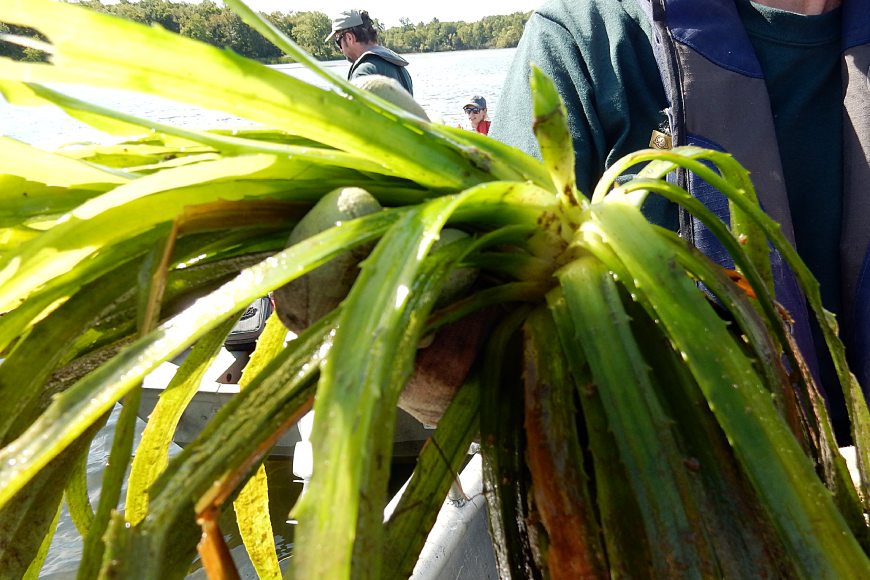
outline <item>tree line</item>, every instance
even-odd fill
[[[141,0],[134,2],[123,0],[115,4],[104,4],[98,0],[82,0],[77,3],[99,12],[111,14],[145,24],[157,24],[168,30],[223,48],[228,48],[243,56],[266,62],[288,62],[289,58],[257,32],[247,25],[231,10],[210,0],[195,4],[165,0]],[[510,15],[489,16],[477,22],[444,22],[434,19],[428,23],[412,23],[408,18],[400,20],[401,26],[387,28],[381,27],[380,43],[399,52],[429,52],[513,47],[517,45],[529,13],[518,12]],[[322,41],[331,30],[331,19],[321,11],[277,13],[264,14],[273,24],[317,59],[327,60],[344,58],[334,44]],[[0,41],[0,55],[22,60],[42,60],[45,55],[37,49],[21,47],[12,43]],[[0,34],[40,36],[33,31],[0,22]]]

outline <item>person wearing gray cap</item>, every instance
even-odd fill
[[[481,96],[474,96],[462,107],[467,116],[472,130],[485,135],[488,134],[491,123],[487,118],[487,106],[485,98]]]
[[[334,41],[341,52],[352,63],[348,75],[348,80],[368,75],[381,75],[392,78],[399,82],[403,88],[413,95],[413,85],[411,77],[406,68],[409,63],[395,52],[379,45],[377,28],[366,11],[348,10],[342,12],[332,20],[332,29],[325,42]]]

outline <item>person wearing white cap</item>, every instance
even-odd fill
[[[332,29],[325,42],[334,41],[341,52],[352,64],[348,73],[348,80],[368,75],[381,75],[392,78],[399,82],[403,88],[413,95],[413,85],[411,77],[406,68],[409,63],[395,52],[379,45],[377,28],[366,11],[348,10],[342,12],[332,20]]]

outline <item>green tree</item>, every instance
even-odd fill
[[[494,44],[496,48],[505,48],[517,46],[522,35],[523,29],[522,25],[511,25],[500,30],[495,39]]]
[[[212,44],[216,44],[212,36],[208,18],[198,13],[194,13],[189,16],[182,24],[180,28],[180,33],[184,36]]]
[[[21,51],[17,45],[6,41],[0,40],[0,56],[12,58],[20,58]],[[13,33],[10,26],[1,22],[0,22],[0,35],[9,35]]]
[[[16,60],[35,61],[43,61],[47,60],[47,54],[40,50],[34,48],[22,46],[14,42],[6,41],[0,39],[0,56],[8,57]],[[44,40],[44,37],[39,34],[34,30],[30,28],[11,25],[0,22],[0,35],[5,35],[34,38]]]
[[[251,58],[268,59],[273,59],[280,56],[280,52],[275,46],[268,42],[257,32],[252,29],[236,14],[229,10],[225,9],[213,16],[209,21],[210,32],[214,38],[214,43],[219,46],[229,48],[241,55]]]
[[[329,33],[331,29],[331,23],[327,15],[321,12],[301,12],[294,14],[292,18],[293,26],[293,38],[301,47],[318,59],[332,59],[341,56],[333,43],[325,43],[324,39]]]
[[[193,3],[164,0],[121,0],[116,3],[104,4],[99,0],[82,0],[79,4],[89,9],[149,25],[157,25],[174,32],[217,46],[231,49],[244,56],[263,61],[273,61],[286,58],[275,47],[249,28],[227,8],[209,0]],[[400,26],[380,30],[381,43],[399,52],[427,52],[509,47],[516,46],[529,13],[518,12],[510,15],[489,16],[477,22],[443,22],[434,17],[429,23],[413,23],[406,17],[400,18]],[[274,12],[267,17],[278,29],[293,39],[316,59],[341,59],[341,54],[333,44],[322,42],[330,29],[330,21],[327,15],[318,11],[284,13]],[[27,51],[10,43],[0,43],[0,55],[6,55],[18,60],[38,57],[39,51]],[[19,31],[0,22],[1,26],[15,34],[34,35],[33,31]]]

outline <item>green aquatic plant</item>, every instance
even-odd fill
[[[238,0],[227,3],[282,50],[320,75],[327,88],[316,87],[236,55],[166,32],[48,0],[8,0],[0,11],[0,21],[39,30],[47,41],[19,40],[50,55],[48,64],[0,60],[0,91],[13,104],[54,106],[119,138],[111,145],[73,146],[50,152],[0,137],[0,400],[0,570],[9,577],[37,575],[63,499],[86,541],[79,577],[182,577],[199,551],[210,574],[233,573],[216,517],[233,502],[253,562],[263,577],[281,575],[268,533],[267,483],[259,466],[277,437],[313,407],[313,478],[292,514],[299,521],[291,568],[298,578],[408,577],[471,440],[480,436],[491,531],[500,574],[505,577],[711,576],[866,577],[870,572],[867,523],[868,411],[812,277],[772,221],[759,210],[747,172],[728,155],[696,148],[638,152],[612,166],[588,200],[575,188],[572,151],[563,107],[552,83],[537,70],[532,73],[535,126],[543,162],[475,133],[433,124],[334,76]],[[249,303],[364,245],[373,245],[344,301],[284,346],[284,327],[272,316],[242,380],[243,388],[183,453],[167,459],[168,436],[235,319]],[[471,371],[421,452],[407,489],[388,522],[383,520],[397,400],[412,374],[420,341],[451,323],[462,323],[486,308],[492,321]],[[825,333],[852,418],[863,494],[858,495],[838,450],[819,394],[790,338],[788,322],[770,292],[768,245],[776,247],[797,275]],[[235,131],[181,129],[103,108],[58,92],[52,83],[73,83],[143,92],[236,115],[255,124]],[[663,196],[704,220],[731,253],[740,273],[720,269],[671,232],[648,223],[639,210],[649,194]],[[285,245],[291,230],[322,197],[345,186],[365,189],[383,208]],[[135,455],[124,510],[118,510],[120,487],[132,450],[131,428],[143,376],[192,346],[192,350],[161,400]],[[85,494],[83,462],[91,440],[118,401],[124,408],[95,513]],[[730,199],[732,222],[726,225],[664,176],[678,168],[696,172]],[[463,267],[480,273],[467,295],[438,302],[442,287]],[[436,246],[444,227],[469,234]],[[629,182],[616,178],[644,162]]]

